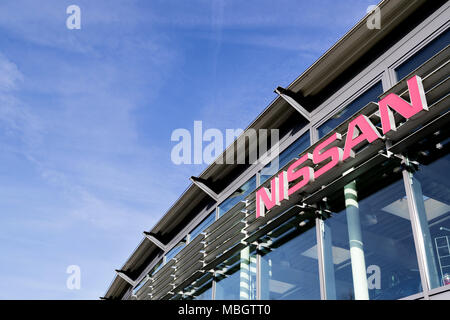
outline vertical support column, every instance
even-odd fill
[[[325,224],[325,222],[321,219],[319,219],[319,223],[321,235],[322,263],[323,267],[324,281],[325,295],[325,299],[330,300],[336,300],[336,281],[334,275],[333,249],[332,240],[331,228]]]
[[[319,274],[320,294],[321,300],[325,300],[327,299],[326,290],[326,281],[325,266],[323,256],[323,221],[321,218],[317,217],[315,220],[316,224],[316,236],[317,246],[318,268]]]
[[[259,269],[260,271],[258,277],[259,275],[259,282],[260,286],[259,289],[260,295],[259,299],[262,300],[269,300],[270,296],[270,285],[269,287],[270,279],[272,274],[271,267],[271,260],[264,259],[262,253],[263,252],[260,252],[260,260]],[[269,249],[262,247],[261,247],[261,251]]]
[[[441,285],[440,284],[433,248],[433,243],[428,225],[425,208],[422,190],[420,182],[406,169],[403,170],[403,175],[408,203],[410,218],[412,224],[417,254],[421,271],[422,285],[426,297],[428,297],[427,290],[435,288]],[[406,168],[410,167],[409,166],[408,160],[406,158]]]
[[[212,290],[211,300],[216,300],[216,279],[215,272],[213,272],[212,277],[212,286],[211,290]]]
[[[261,256],[260,247],[258,244],[256,252],[256,300],[261,300]]]
[[[240,300],[249,300],[250,298],[250,247],[248,246],[240,251]]]
[[[362,236],[359,211],[356,186],[356,180],[347,184],[344,188],[345,201],[349,240],[351,261],[355,300],[369,300],[368,286]]]
[[[257,295],[256,280],[255,282],[257,271],[257,267],[258,259],[256,255],[250,255],[250,281],[250,295],[249,299],[251,300],[255,300],[257,299]]]

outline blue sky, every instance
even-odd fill
[[[203,128],[244,128],[275,98],[274,87],[288,85],[365,15],[367,7],[377,1],[355,0],[338,1],[262,0],[237,1],[233,0],[39,0],[0,0],[0,299],[95,299],[103,295],[114,276],[114,269],[120,268],[142,238],[142,231],[150,229],[189,185],[188,176],[200,174],[206,165],[174,165],[169,158],[174,143],[170,141],[172,131],[178,128],[192,129],[195,120],[203,120]],[[77,264],[81,269],[81,290],[69,290],[66,286],[66,267]],[[68,30],[66,9],[71,3],[81,7],[81,30]]]

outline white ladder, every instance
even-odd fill
[[[450,237],[448,236],[443,236],[439,237],[436,237],[435,240],[436,251],[438,256],[439,265],[441,273],[441,284],[444,285],[444,275],[446,274],[450,274]]]

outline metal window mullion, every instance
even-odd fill
[[[411,183],[412,183],[411,179],[410,174],[405,168],[402,173],[404,182],[408,205],[408,209],[412,228],[413,235],[417,258],[418,260],[419,270],[424,298],[428,301],[429,297],[428,291],[431,289],[429,287],[430,279],[428,279],[428,267],[426,263],[426,259],[425,244],[423,236],[419,222],[419,220],[416,202],[412,188]]]
[[[311,147],[313,145],[318,141],[319,141],[318,126],[319,125],[314,124],[315,125],[311,125],[311,127],[309,131],[310,137],[310,143]]]
[[[256,251],[257,255],[256,266],[256,300],[261,300],[261,275],[262,277],[261,270],[261,256],[259,248],[259,244]]]
[[[324,263],[323,254],[323,238],[322,225],[324,222],[318,216],[316,219],[316,235],[317,245],[318,263],[320,290],[320,294],[321,300],[327,300],[326,293],[325,269]]]
[[[259,187],[261,183],[261,170],[263,169],[259,170],[260,171],[256,172],[256,186]]]
[[[211,290],[212,290],[212,293],[211,300],[216,300],[216,276],[215,271],[213,274]]]

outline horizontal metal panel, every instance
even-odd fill
[[[175,279],[174,285],[177,286],[181,283],[184,282],[185,279],[189,277],[196,272],[196,271],[201,270],[204,265],[203,262],[195,262],[194,264],[190,265],[190,267],[183,272],[180,276]]]
[[[176,294],[172,292],[170,292],[160,298],[160,300],[169,300]]]
[[[215,260],[219,256],[223,254],[238,243],[244,238],[245,238],[245,234],[244,233],[240,233],[235,236],[227,241],[221,246],[217,248],[216,249],[205,256],[205,263],[209,264],[211,261]]]
[[[426,122],[431,120],[442,112],[446,111],[449,106],[450,100],[450,95],[447,95],[436,102],[430,106],[428,111],[422,111],[420,115],[417,115],[407,120],[405,123],[398,127],[396,131],[391,131],[386,134],[390,138],[394,141],[397,141],[406,136],[415,129]]]
[[[203,252],[204,248],[205,245],[203,241],[201,241],[191,246],[186,247],[182,250],[179,252],[182,254],[178,254],[176,258],[177,260],[176,265],[180,265],[178,264],[183,263],[187,260],[190,260],[194,256],[202,252]],[[184,249],[188,249],[185,252]]]
[[[243,240],[245,242],[249,245],[265,234],[284,223],[292,217],[299,214],[301,212],[306,210],[299,205],[294,205],[294,206],[285,211],[282,215],[279,216],[274,219],[269,221],[265,224],[261,225],[261,228],[252,233],[252,234]],[[312,216],[316,213],[310,209],[312,212]],[[308,215],[304,215],[305,218]]]
[[[204,250],[207,256],[209,254],[218,247],[222,246],[222,245],[237,234],[241,233],[241,231],[245,228],[246,224],[242,221],[238,221],[232,226],[228,229],[223,232],[220,236],[214,239],[215,240],[208,244],[207,243]]]
[[[168,287],[172,288],[173,286],[173,277],[170,281],[166,280],[159,283],[155,283],[155,284],[152,289],[152,293],[155,294],[155,295],[160,293],[165,290],[164,288]]]
[[[138,300],[142,299],[147,296],[152,292],[152,289],[150,287],[146,287],[145,290],[144,290],[138,294],[137,295]]]
[[[174,265],[175,264],[175,260],[172,259],[163,266],[154,274],[153,274],[152,278],[156,281],[167,273],[171,273]]]
[[[146,294],[147,293],[151,290],[150,286],[153,282],[153,280],[151,279],[147,279],[147,280],[143,286],[134,294],[139,297]]]
[[[219,264],[229,258],[237,252],[241,250],[246,247],[246,244],[242,242],[239,242],[227,250],[221,255],[217,257],[211,261],[202,268],[205,270],[211,270],[217,266]]]
[[[173,291],[178,293],[179,292],[181,291],[187,286],[191,283],[206,273],[202,270],[199,270],[188,276],[187,277],[186,279],[181,281],[181,283],[177,284]]]
[[[372,168],[379,165],[387,160],[385,156],[380,154],[377,154],[368,160],[357,167],[349,173],[345,175],[340,177],[329,184],[315,193],[305,198],[304,201],[307,204],[314,204],[323,199],[326,195],[343,189],[345,185],[354,180],[359,176],[364,173],[368,171]],[[397,158],[393,158],[393,161],[401,161]]]
[[[192,284],[187,286],[186,288],[188,289],[192,287],[193,288],[198,288],[202,286],[213,279],[213,275],[209,272],[208,272],[206,273],[205,273],[200,277],[192,282]]]
[[[172,285],[168,285],[155,292],[156,293],[152,296],[152,300],[160,300],[162,297],[166,295],[173,290],[173,286]]]
[[[196,265],[200,265],[200,268],[203,264],[203,255],[204,254],[200,253],[196,256],[195,256],[190,260],[189,260],[184,263],[179,265],[176,270],[174,274],[177,277],[181,276],[187,270],[191,268],[194,264]]]
[[[211,233],[207,234],[204,240],[206,249],[212,242],[214,242],[218,238],[222,237],[223,234],[228,232],[231,229],[235,228],[236,224],[240,223],[245,217],[245,213],[241,212],[236,212],[238,213],[234,214],[232,218],[227,220],[224,224],[217,226],[217,228],[212,230]]]
[[[412,134],[408,136],[391,147],[387,150],[393,153],[400,153],[402,152],[412,145],[418,142],[427,136],[433,133],[442,128],[444,128],[448,130],[450,121],[450,110],[445,113],[424,126]]]
[[[205,231],[206,236],[209,237],[213,236],[219,229],[222,225],[226,224],[229,220],[234,219],[235,219],[236,215],[242,215],[242,209],[246,208],[245,207],[245,203],[242,201],[236,204],[236,205],[207,228]]]
[[[395,93],[398,94],[404,92],[407,88],[407,84],[405,80],[410,78],[415,75],[418,75],[424,78],[434,70],[437,69],[444,64],[449,60],[450,52],[450,45],[443,49],[438,53],[423,64],[414,70],[409,74],[398,82],[391,88],[382,94],[379,98],[383,98],[391,93]]]
[[[440,82],[443,79],[447,78],[450,73],[450,60],[447,60],[441,65],[436,69],[435,69],[426,76],[423,80],[424,87],[429,87],[436,83]]]
[[[177,262],[175,269],[175,274],[179,274],[179,270],[181,270],[184,264],[185,265],[191,263],[191,262],[196,260],[198,261],[203,259],[204,253],[204,249],[197,251],[191,251],[190,254],[185,257],[184,257]]]

